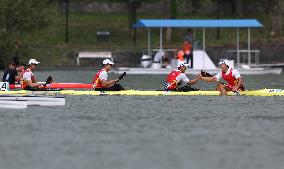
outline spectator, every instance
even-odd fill
[[[184,42],[185,40],[189,41],[190,44],[193,44],[193,40],[192,29],[188,29],[187,32],[186,36],[185,34]]]
[[[193,51],[194,45],[193,47],[194,43],[194,39],[193,36],[192,29],[188,29],[187,32],[187,34],[185,36],[184,41],[188,41],[189,42],[191,46],[191,50],[189,54],[190,55],[185,57],[188,58],[187,61],[188,64],[189,62],[189,57],[191,62],[190,65],[192,69],[193,67]]]
[[[192,53],[191,55],[192,51],[192,44],[187,40],[185,40],[183,44],[183,48],[182,48],[184,53],[184,57],[186,61],[187,65],[189,62],[189,60],[192,60]]]
[[[184,54],[183,50],[179,50],[176,55],[177,62],[177,66],[178,65],[185,63],[184,58]]]

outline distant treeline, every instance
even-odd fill
[[[53,46],[61,46],[68,47],[68,41],[58,37],[67,37],[68,29],[71,38],[79,40],[72,44],[76,46],[88,45],[99,46],[93,40],[90,35],[95,30],[111,30],[111,42],[115,42],[115,38],[121,39],[120,35],[128,35],[125,39],[126,44],[136,44],[137,31],[131,27],[139,18],[197,18],[201,19],[210,18],[257,18],[264,24],[265,34],[269,34],[270,38],[282,37],[282,32],[283,0],[39,0],[0,0],[0,66],[6,65],[8,58],[12,56],[30,57],[31,52],[34,46],[48,47]],[[174,35],[170,28],[165,32],[166,36],[165,41],[172,42]],[[68,7],[71,18],[68,26],[66,17],[66,7]],[[41,54],[49,53],[55,50],[48,50],[46,51],[36,51]],[[99,20],[99,17],[104,18],[104,21]],[[80,44],[80,39],[85,44]],[[49,33],[44,35],[42,31]],[[119,20],[116,18],[119,14]],[[56,55],[61,57],[61,54]],[[117,43],[118,46],[122,44]]]
[[[271,26],[270,24],[271,34],[274,35],[281,35],[282,25],[282,16],[284,13],[282,9],[284,9],[284,0],[215,0],[69,0],[70,6],[71,11],[79,12],[110,13],[114,12],[115,13],[119,12],[124,13],[127,11],[129,16],[129,24],[133,24],[133,22],[137,20],[137,14],[142,13],[155,14],[159,13],[165,18],[169,18],[190,17],[191,15],[203,17],[216,18],[255,18],[260,15],[267,15],[270,20]],[[64,9],[64,4],[68,0],[57,0],[61,5],[63,11]]]

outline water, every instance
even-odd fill
[[[190,97],[180,96],[167,97],[163,96],[153,97],[129,96],[66,96],[67,105],[63,107],[30,107],[25,110],[0,110],[0,168],[7,169],[125,169],[250,169],[284,169],[284,108],[283,103],[284,97],[252,97],[194,96]],[[165,77],[161,75],[149,76],[143,75],[129,76],[121,82],[126,88],[143,89],[158,89],[162,87],[161,83]],[[283,88],[284,75],[260,75],[258,76],[244,76],[247,88],[254,89],[267,87],[274,88]],[[55,80],[67,82],[89,82],[95,72],[75,71],[49,71],[36,73],[41,81],[40,76],[54,75]],[[196,87],[204,89],[213,89],[214,85],[208,85],[204,83],[198,83]]]

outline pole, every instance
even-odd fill
[[[151,56],[151,51],[150,50],[151,46],[150,48],[151,44],[150,46],[151,41],[150,37],[151,39],[150,28],[149,26],[148,31],[148,55]]]
[[[193,39],[193,45],[192,43],[193,47],[193,50],[197,49],[196,48],[195,41],[196,43],[196,28],[194,28]]]
[[[239,48],[240,50],[239,45],[239,28],[237,28],[237,66],[239,69],[240,65],[240,55]]]
[[[250,52],[251,48],[251,37],[249,36],[251,36],[250,32],[250,28],[248,28],[248,64],[250,67],[251,63],[251,50]]]
[[[203,28],[203,51],[205,51],[205,35],[206,37],[205,32],[205,28]]]
[[[69,23],[68,24],[69,20],[69,0],[65,0],[65,43],[68,44],[69,42],[69,29],[68,31],[69,25],[68,27]]]
[[[162,48],[163,38],[162,26],[160,29],[160,50],[162,50],[163,46]]]

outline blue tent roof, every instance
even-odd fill
[[[238,28],[259,27],[263,27],[263,25],[255,19],[203,19],[205,20],[199,19],[142,19],[138,21],[137,22],[137,23],[133,25],[133,27],[140,28],[144,27],[151,28],[171,27],[188,28]]]

